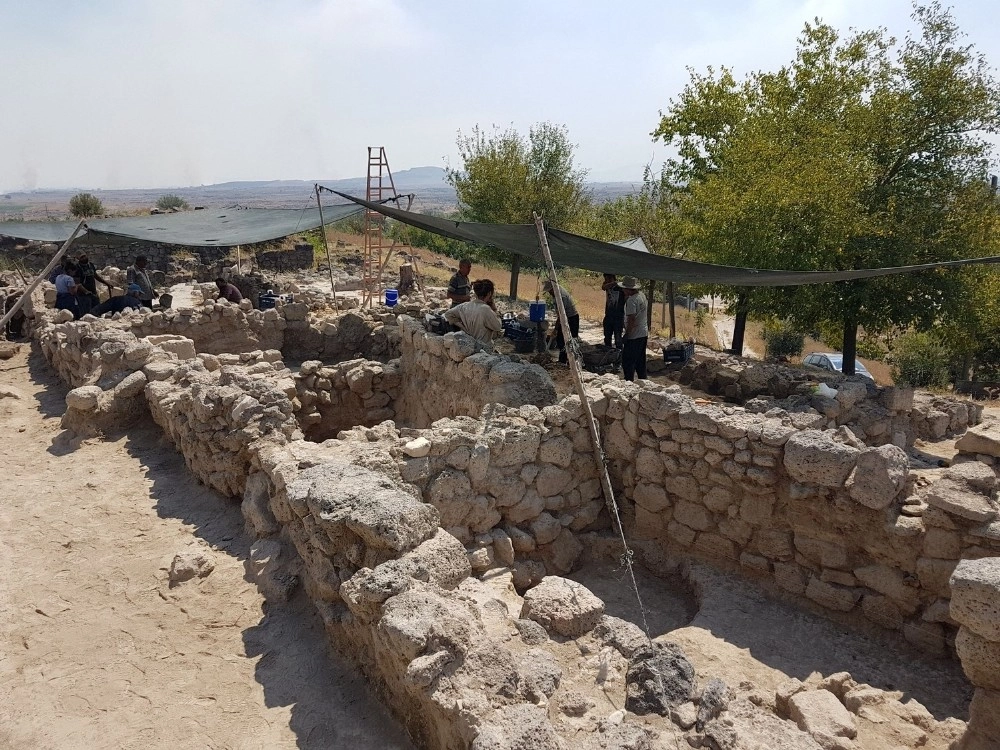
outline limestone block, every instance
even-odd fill
[[[668,524],[667,533],[670,539],[685,547],[690,546],[694,541],[696,537],[696,532],[689,527],[676,521],[672,521]]]
[[[644,482],[637,485],[633,493],[633,499],[635,503],[643,508],[650,513],[658,514],[670,507],[670,501],[665,490],[661,486],[645,483]]]
[[[855,447],[834,440],[825,433],[815,430],[806,430],[790,436],[785,444],[784,465],[791,477],[801,482],[816,484],[826,487],[842,487],[856,464],[860,451]]]
[[[693,529],[700,531],[708,530],[714,526],[711,515],[704,506],[683,500],[679,500],[675,506],[673,519]]]
[[[407,455],[414,458],[420,458],[426,456],[430,453],[431,443],[426,437],[420,437],[406,443],[403,447],[403,452]]]
[[[116,399],[123,399],[134,398],[140,395],[143,391],[147,382],[146,376],[142,370],[133,372],[127,376],[115,386],[113,393]]]
[[[987,640],[966,627],[960,627],[955,643],[956,650],[961,662],[963,670],[971,682],[978,687],[1000,690],[1000,670],[998,666],[1000,662],[1000,642]]]
[[[968,731],[961,741],[960,750],[995,750],[997,746],[997,740],[1000,736],[1000,691],[978,688],[974,692],[969,711]]]
[[[695,549],[708,557],[717,558],[732,562],[738,561],[738,554],[736,548],[733,542],[725,537],[718,534],[705,532],[698,534],[694,544]]]
[[[573,442],[568,438],[561,436],[549,438],[542,442],[539,449],[538,460],[543,463],[550,463],[562,468],[568,467],[571,463],[573,455]]]
[[[570,530],[564,528],[554,542],[539,549],[547,568],[561,574],[570,572],[573,568],[583,550],[583,546]]]
[[[545,499],[540,496],[535,490],[530,489],[525,491],[520,501],[504,510],[502,515],[515,525],[532,519],[538,516],[545,508]]]
[[[538,494],[542,497],[549,497],[563,494],[569,491],[573,479],[573,475],[566,471],[555,466],[549,465],[542,468],[536,479],[536,487]]]
[[[866,450],[858,457],[856,466],[851,473],[847,482],[851,498],[865,506],[874,509],[880,509],[890,506],[902,489],[906,481],[909,466],[908,457],[904,451],[893,445],[885,445]]]
[[[917,563],[917,573],[922,587],[940,597],[946,598],[951,595],[949,580],[957,564],[957,560],[949,560],[934,558],[918,558]]]
[[[771,572],[771,564],[768,559],[751,553],[743,552],[740,556],[739,561],[741,566],[753,572],[766,575]]]
[[[758,495],[746,494],[740,504],[740,515],[742,519],[756,526],[764,526],[770,523],[775,501],[775,497],[771,494],[764,494]]]
[[[960,452],[972,454],[983,454],[995,457],[1000,457],[1000,421],[994,420],[969,428],[965,433],[956,443],[956,447]]]
[[[515,553],[511,537],[503,529],[495,528],[491,533],[493,538],[494,556],[498,563],[505,566],[512,566],[515,561]]]
[[[862,611],[868,619],[885,628],[897,630],[903,626],[904,617],[898,606],[888,597],[876,594],[868,594],[863,596],[861,603]]]
[[[701,498],[702,488],[698,481],[694,477],[686,475],[673,476],[668,477],[665,483],[666,490],[671,494],[689,502],[698,502]]]
[[[309,307],[306,303],[300,302],[285,303],[280,308],[281,315],[288,321],[304,321],[309,311]],[[265,319],[267,319],[267,311],[265,311]]]
[[[863,383],[855,381],[844,381],[838,385],[836,400],[840,403],[842,410],[846,411],[851,409],[866,398],[868,394],[867,386]]]
[[[805,593],[808,598],[827,608],[839,611],[849,611],[853,609],[860,597],[860,592],[821,581],[821,578],[813,577],[809,581]]]
[[[976,461],[967,461],[954,464],[945,471],[945,477],[965,485],[970,489],[985,494],[992,494],[997,488],[998,482],[996,473],[991,466],[978,460]]]
[[[788,700],[790,717],[802,731],[807,732],[823,745],[823,738],[833,738],[840,737],[851,739],[857,736],[857,730],[851,715],[834,694],[825,690],[807,690],[795,694]]]
[[[961,549],[961,536],[956,532],[931,526],[926,529],[923,545],[923,553],[925,557],[956,560],[960,555]]]
[[[84,412],[88,412],[97,409],[100,399],[103,394],[102,388],[95,386],[82,386],[69,391],[66,395],[66,401],[67,407]]]
[[[967,627],[983,638],[994,641],[1000,641],[1000,557],[989,557],[976,560],[961,560],[950,578],[951,596],[950,614],[955,621]]]
[[[547,544],[554,541],[562,530],[562,527],[559,521],[547,512],[541,512],[530,524],[531,531],[539,545]]]
[[[849,556],[848,549],[844,545],[831,541],[808,536],[801,533],[796,533],[794,539],[795,548],[808,559],[826,568],[847,568],[849,564]]]
[[[792,558],[794,554],[792,536],[790,532],[771,529],[764,529],[758,532],[755,539],[758,551],[764,556],[773,560],[787,560]]]
[[[938,656],[944,655],[946,651],[945,627],[939,623],[922,621],[918,618],[905,622],[903,628],[903,634],[905,639],[922,650]]]
[[[990,522],[1000,515],[996,502],[988,495],[969,489],[967,485],[946,477],[935,482],[926,489],[922,496],[928,505],[959,517],[982,523]]]
[[[525,593],[521,617],[533,620],[545,627],[547,631],[571,638],[579,637],[594,629],[600,622],[604,614],[604,603],[583,585],[567,579],[556,576],[546,576],[538,585]]]
[[[853,573],[861,584],[894,600],[906,614],[911,614],[916,611],[920,594],[919,590],[910,584],[915,583],[906,577],[902,571],[882,564],[875,564],[855,569]]]

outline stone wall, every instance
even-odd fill
[[[816,368],[797,368],[765,362],[757,362],[699,349],[698,354],[679,374],[679,382],[710,394],[722,396],[732,403],[743,404],[751,411],[790,418],[801,428],[833,428],[847,425],[859,439],[872,446],[891,444],[910,448],[917,438],[934,440],[961,434],[968,426],[978,424],[982,415],[982,407],[967,399],[921,393],[915,396],[912,387],[881,387],[861,376],[850,377]],[[815,393],[816,383],[824,383],[837,392],[832,398]]]
[[[794,726],[745,701],[707,717],[698,728],[663,716],[701,696],[682,653],[670,651],[673,665],[687,675],[674,705],[664,705],[638,721],[645,660],[662,657],[633,625],[603,614],[603,603],[582,586],[546,574],[571,568],[582,547],[580,536],[607,526],[579,400],[571,397],[551,406],[487,407],[480,416],[438,420],[430,430],[398,428],[390,422],[353,429],[322,445],[302,440],[293,415],[299,391],[274,351],[223,356],[195,354],[192,342],[175,336],[142,340],[110,321],[58,323],[59,314],[46,312],[34,331],[42,350],[63,378],[77,387],[66,397],[70,410],[112,410],[142,403],[179,448],[195,475],[226,495],[242,497],[244,516],[260,539],[251,550],[249,570],[269,597],[287,597],[301,577],[336,647],[356,661],[422,746],[444,748],[646,747],[658,742],[698,744],[729,732],[749,741],[764,721],[777,733],[755,741],[762,746],[815,748]],[[957,621],[977,638],[959,633],[956,647],[977,690],[968,749],[989,748],[997,736],[993,671],[997,601],[996,475],[982,462],[965,461],[920,486],[896,446],[867,447],[846,430],[799,429],[790,418],[762,417],[736,407],[700,406],[674,389],[589,377],[588,395],[602,428],[629,535],[635,545],[697,558],[763,580],[835,615],[848,613],[902,633],[922,647],[942,651]],[[613,723],[567,721],[561,716],[582,716],[607,697],[630,711]],[[357,368],[374,373],[372,363],[358,363],[342,371],[345,378]],[[565,680],[559,663],[577,665]]]
[[[296,414],[308,439],[318,441],[335,438],[340,431],[349,430],[357,425],[370,426],[395,418],[394,404],[399,393],[402,376],[398,360],[392,360],[385,364],[363,359],[357,359],[326,366],[318,360],[304,362],[295,377],[298,403]]]
[[[514,407],[531,404],[538,406],[553,404],[556,399],[555,387],[547,373],[538,365],[522,363],[518,358],[485,353],[473,338],[461,332],[439,335],[427,332],[420,322],[407,315],[400,315],[398,319],[401,336],[401,366],[406,374],[396,409],[399,419],[408,426],[427,427],[437,419],[465,415],[478,416],[487,404],[503,404]]]

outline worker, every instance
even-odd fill
[[[55,306],[57,309],[68,310],[72,312],[75,320],[81,318],[78,297],[78,284],[74,276],[77,272],[75,265],[68,261],[62,265],[62,273],[57,276],[55,280],[56,293],[57,293]]]
[[[91,314],[99,317],[107,314],[120,313],[127,309],[141,309],[143,306],[140,299],[142,292],[142,288],[137,284],[131,284],[127,287],[125,295],[111,297],[91,310]]]
[[[568,321],[571,341],[579,336],[580,317],[573,300],[568,291],[557,284],[555,286],[561,298]],[[556,332],[556,341],[559,352],[559,363],[566,363],[568,359],[565,347],[565,339],[561,323],[557,321]],[[546,280],[541,288],[543,292],[554,300],[555,296],[552,281]]]
[[[606,304],[603,322],[604,340],[604,345],[608,347],[612,346],[612,340],[616,349],[621,349],[624,327],[624,309],[626,297],[618,284],[616,274],[605,273],[602,288],[606,295]]]
[[[89,261],[89,256],[85,253],[81,253],[77,259],[77,266],[79,269],[81,281],[83,285],[94,297],[98,297],[97,286],[97,281],[105,286],[110,294],[113,290],[114,286],[99,275],[95,265]]]
[[[469,278],[472,266],[471,260],[467,259],[461,259],[457,273],[451,278],[447,291],[447,296],[452,302],[452,307],[468,302],[472,299],[470,292],[471,288]]]
[[[647,300],[639,288],[639,281],[634,277],[625,276],[619,284],[626,297],[624,311],[625,317],[624,346],[622,354],[623,375],[626,381],[632,381],[637,377],[641,380],[647,379],[646,366],[646,347],[648,339]]]
[[[134,265],[128,268],[126,274],[126,279],[128,284],[137,284],[141,289],[140,301],[144,307],[151,308],[153,300],[159,297],[152,284],[150,278],[146,269],[148,260],[145,256],[141,255],[136,257]]]
[[[243,298],[242,294],[236,286],[227,282],[223,277],[218,277],[215,282],[219,290],[218,300],[224,299],[234,304],[241,302]]]
[[[446,320],[471,336],[488,351],[494,351],[493,336],[502,330],[502,323],[496,311],[494,300],[494,283],[489,279],[474,281],[472,288],[475,298],[451,308],[444,313]]]

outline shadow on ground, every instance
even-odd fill
[[[260,657],[255,668],[256,679],[263,687],[266,706],[291,706],[290,727],[297,736],[297,747],[310,750],[349,747],[353,750],[397,749],[413,748],[405,733],[373,695],[364,679],[329,647],[321,620],[308,600],[301,592],[290,604],[263,604],[261,621],[243,631],[244,652],[248,658]],[[217,549],[245,562],[254,539],[246,533],[238,500],[223,497],[197,481],[186,468],[184,461],[154,425],[130,430],[126,443],[127,451],[141,462],[152,485],[150,494],[159,517],[179,519],[190,526],[194,534]]]

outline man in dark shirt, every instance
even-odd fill
[[[104,284],[110,294],[114,287],[99,275],[95,265],[90,262],[87,253],[78,255],[77,264],[78,273],[76,275],[79,280],[82,289],[78,290],[78,304],[80,308],[81,315],[92,313],[93,309],[99,306],[100,299],[97,290],[97,282]]]
[[[125,295],[112,297],[92,309],[89,313],[99,317],[108,314],[119,313],[127,309],[139,309],[143,307],[140,298],[143,289],[138,284],[130,284]]]
[[[450,280],[447,292],[447,296],[452,302],[452,307],[471,300],[471,285],[469,279],[472,265],[470,259],[462,259],[459,264],[459,270]]]
[[[626,301],[626,296],[617,281],[616,275],[605,273],[602,288],[606,294],[606,307],[603,321],[604,339],[604,345],[610,347],[613,339],[615,348],[621,349],[625,322],[624,310]]]
[[[243,298],[242,294],[236,286],[227,282],[221,276],[215,280],[219,290],[218,300],[225,299],[234,304],[239,304]]]

